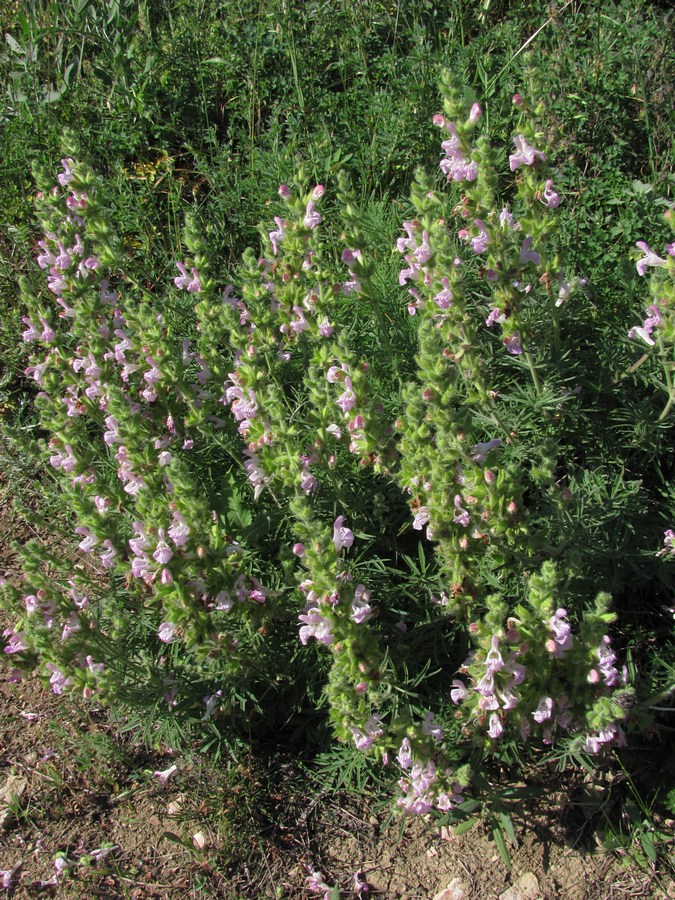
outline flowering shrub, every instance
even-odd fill
[[[442,84],[445,110],[433,120],[442,131],[442,181],[419,172],[396,251],[402,258],[396,319],[383,310],[382,261],[372,254],[349,178],[341,176],[337,197],[341,247],[324,227],[325,188],[305,181],[279,187],[279,213],[262,234],[261,254],[247,251],[233,285],[224,283],[193,220],[187,221],[184,258],[164,290],[149,291],[129,280],[105,208],[105,187],[70,147],[55,187],[43,184],[38,203],[45,229],[36,260],[47,276],[47,292],[33,293],[24,281],[26,341],[33,348],[27,373],[39,386],[35,403],[48,444],[45,452],[73,518],[73,558],[57,558],[32,543],[26,548],[24,580],[2,587],[16,624],[5,632],[5,652],[18,670],[38,666],[58,694],[70,690],[219,724],[273,715],[268,697],[322,680],[336,738],[393,765],[400,780],[398,805],[407,813],[447,812],[463,802],[475,764],[516,744],[563,744],[590,754],[625,743],[625,721],[636,699],[608,632],[616,617],[599,570],[589,570],[576,545],[583,516],[584,466],[579,424],[587,425],[587,355],[566,339],[586,279],[568,271],[561,253],[559,210],[564,201],[537,106],[515,97],[518,122],[507,164],[489,144],[479,104],[465,106],[463,92],[447,77]],[[655,268],[647,320],[629,333],[660,358],[668,394],[662,420],[672,412],[673,243],[663,259],[640,242],[639,274]],[[433,674],[415,635],[436,634]],[[405,356],[411,331],[418,345],[414,362]],[[660,555],[672,556],[672,530]],[[426,564],[415,571],[409,548]]]

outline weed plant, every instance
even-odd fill
[[[38,666],[58,692],[71,689],[133,711],[154,743],[191,739],[236,756],[238,742],[281,734],[302,752],[326,746],[329,735],[397,769],[403,810],[466,813],[463,791],[482,789],[486,760],[515,761],[550,745],[559,760],[582,759],[666,724],[672,698],[672,564],[673,244],[669,242],[673,166],[668,17],[655,8],[615,2],[541,10],[540,30],[518,3],[508,15],[493,4],[343,4],[329,27],[325,4],[268,4],[216,3],[198,23],[188,5],[108,3],[106,14],[36,2],[28,13],[17,11],[6,51],[6,178],[2,301],[14,314],[6,328],[5,391],[19,440],[28,422],[17,413],[25,388],[17,336],[38,347],[26,374],[37,384],[36,419],[75,536],[71,556],[26,544],[23,582],[5,585],[5,605],[14,618],[5,650],[16,670]],[[480,92],[445,77],[441,116],[435,84],[442,64],[464,73]],[[27,156],[37,164],[37,218],[30,209]],[[71,126],[56,189],[53,162],[65,122]],[[443,141],[440,171],[412,173],[438,156],[438,127]],[[20,270],[24,310],[16,309],[13,284]],[[39,235],[38,268],[28,261]]]

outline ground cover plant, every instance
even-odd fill
[[[393,14],[373,4],[362,37],[346,4],[346,22],[327,40],[316,5],[305,18],[231,4],[237,25],[225,37],[211,18],[206,46],[221,47],[188,71],[154,67],[157,55],[196,43],[195,22],[177,8],[111,4],[105,20],[81,10],[78,27],[47,21],[60,13],[48,5],[15,17],[24,37],[7,42],[14,70],[5,116],[14,162],[37,122],[45,122],[48,147],[35,149],[36,219],[14,191],[4,203],[17,220],[7,239],[5,291],[30,356],[25,375],[35,386],[28,413],[18,410],[20,354],[12,348],[5,377],[14,414],[13,446],[44,460],[58,489],[59,524],[72,544],[68,553],[26,543],[22,578],[4,581],[5,651],[13,679],[36,667],[54,688],[124,708],[156,746],[198,740],[204,749],[236,757],[241,744],[281,734],[302,755],[340,741],[339,767],[386,772],[401,810],[461,823],[483,803],[493,812],[495,838],[504,854],[511,824],[488,787],[490,766],[542,758],[591,766],[614,749],[667,731],[672,691],[673,365],[672,108],[647,101],[646,88],[668,74],[661,12],[646,6],[634,20],[619,3],[560,10],[544,20],[547,47],[526,54],[514,20],[487,8],[471,23],[453,7],[444,43],[430,37],[441,13],[432,5],[410,4]],[[560,98],[543,101],[589,31],[596,87],[571,112]],[[599,115],[636,74],[637,115]],[[243,47],[263,66],[245,98],[239,69]],[[352,140],[327,124],[332,113],[345,127],[357,99],[364,118]],[[58,171],[52,100],[70,123]],[[57,72],[40,70],[39,40],[56,41]],[[622,63],[609,86],[599,80],[609,54]],[[102,133],[110,153],[106,161],[88,151]],[[391,111],[408,78],[419,92]],[[472,79],[442,73],[442,64],[460,62]],[[117,126],[102,110],[102,96],[125,120]],[[20,269],[21,307],[9,298]],[[668,769],[660,801],[673,804]]]

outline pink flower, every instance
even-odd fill
[[[171,776],[176,772],[178,767],[175,764],[165,770],[161,771],[154,771],[152,776],[157,778],[163,786],[166,785]]]
[[[458,704],[468,696],[468,691],[466,686],[459,678],[452,681],[453,687],[450,693],[451,698],[453,703]]]
[[[560,204],[560,198],[557,192],[552,187],[553,183],[551,179],[547,179],[545,186],[545,189],[543,193],[543,199],[547,208],[552,209],[556,209]]]
[[[644,241],[640,241],[635,244],[645,255],[642,259],[638,260],[636,267],[639,275],[644,277],[647,267],[659,267],[667,265],[667,261],[657,256]]]
[[[173,553],[165,539],[165,534],[164,529],[160,528],[158,531],[159,540],[155,550],[152,555],[154,559],[162,565],[166,565],[173,556]]]
[[[493,739],[499,738],[502,734],[504,729],[500,718],[497,713],[492,713],[489,720],[488,736]]]
[[[413,755],[409,738],[404,738],[396,758],[402,769],[407,770],[413,765]]]
[[[532,236],[527,236],[522,243],[520,254],[520,261],[524,263],[529,262],[539,265],[541,260],[539,253],[529,250],[532,242]]]
[[[363,584],[359,584],[356,589],[354,598],[351,605],[351,618],[357,624],[361,624],[369,620],[374,615],[374,611],[369,602],[370,598],[370,593]]]
[[[526,142],[524,135],[520,134],[513,138],[517,153],[509,156],[510,169],[513,172],[522,165],[533,165],[536,159],[541,159],[543,163],[547,160],[545,154],[535,149]]]
[[[348,528],[343,526],[345,516],[338,516],[334,522],[333,541],[335,548],[338,553],[344,548],[348,549],[352,546],[354,539],[353,532]]]
[[[277,229],[269,232],[269,237],[272,247],[273,254],[276,256],[278,252],[279,244],[286,240],[286,224],[282,218],[275,216],[274,220],[277,226]]]
[[[549,697],[544,697],[540,699],[537,709],[532,714],[532,715],[536,722],[541,723],[551,718],[553,706],[553,700]]]
[[[474,224],[479,230],[479,234],[473,238],[472,237],[471,244],[473,249],[476,254],[480,254],[484,253],[488,245],[492,243],[492,239],[486,230],[483,222],[479,219],[474,220]]]
[[[315,208],[315,204],[313,200],[310,200],[307,205],[304,220],[304,226],[307,228],[312,230],[322,223],[322,217]],[[317,190],[315,189],[315,195]]]
[[[158,631],[158,636],[161,641],[165,643],[171,643],[175,638],[176,626],[168,622],[164,622],[160,624]]]
[[[299,637],[302,644],[306,645],[309,639],[313,637],[319,642],[329,646],[336,639],[332,633],[332,622],[320,612],[318,608],[312,606],[306,613],[299,616],[299,621],[305,623],[299,630]]]
[[[73,683],[73,679],[70,677],[66,677],[62,671],[58,667],[51,663],[47,663],[45,667],[51,674],[50,681],[54,694],[60,694]]]
[[[523,353],[521,339],[519,332],[515,332],[514,334],[505,338],[503,342],[508,352],[515,355],[519,355]]]

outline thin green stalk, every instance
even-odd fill
[[[523,354],[528,366],[530,372],[537,396],[541,398],[542,389],[540,380],[536,370],[534,359],[530,351],[525,350]]]

